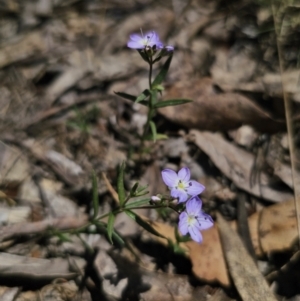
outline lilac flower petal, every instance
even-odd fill
[[[202,236],[200,230],[196,227],[189,227],[189,233],[192,239],[198,243],[201,243],[203,239],[202,240]]]
[[[184,182],[185,182],[189,181],[190,177],[190,172],[189,168],[185,167],[181,169],[180,169],[178,173],[178,178]]]
[[[195,216],[199,215],[200,212],[201,214],[202,202],[199,197],[193,197],[187,202],[186,206],[186,210],[188,214],[188,215],[192,215]]]
[[[173,187],[177,186],[179,180],[176,172],[170,169],[165,169],[161,172],[164,183],[169,187]]]
[[[142,39],[143,41],[143,37],[141,35],[137,34],[131,34],[130,37],[131,40],[137,42],[141,41]]]
[[[178,194],[177,198],[179,198],[178,203],[180,203],[185,202],[188,198],[188,194],[183,190],[179,190],[178,188]],[[173,196],[172,193],[171,195]]]
[[[155,44],[157,49],[162,49],[164,46],[162,42],[159,41]]]
[[[180,192],[180,190],[174,187],[171,189],[171,193],[170,193],[173,198],[178,198],[180,195],[181,190]]]
[[[202,193],[205,189],[205,186],[196,181],[192,180],[188,182],[187,193],[192,196],[195,196]]]
[[[140,42],[133,41],[129,41],[127,44],[128,47],[134,49],[142,49],[144,48],[144,44],[143,46]]]
[[[207,213],[202,212],[200,216],[197,219],[199,225],[201,230],[205,230],[210,228],[212,227],[214,223],[210,215],[206,214]]]
[[[180,220],[179,221],[178,227],[180,232],[182,235],[186,235],[188,232],[188,216],[186,212],[182,212],[179,217]]]
[[[169,45],[164,47],[167,49],[165,50],[170,51],[174,51],[174,47]]]

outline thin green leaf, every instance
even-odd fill
[[[156,142],[157,138],[157,132],[155,123],[152,121],[150,121],[150,127],[151,129],[153,142]]]
[[[120,246],[124,246],[125,244],[125,243],[121,236],[115,231],[113,231],[112,236],[113,240],[117,242]]]
[[[125,163],[123,162],[120,167],[119,169],[117,183],[117,189],[120,205],[121,207],[124,204],[126,196],[125,198],[124,178],[124,175]]]
[[[130,101],[136,102],[134,101],[138,98],[136,96],[122,92],[114,92],[115,94],[125,99],[132,100]]]
[[[115,215],[112,213],[110,213],[108,219],[107,228],[107,232],[109,240],[111,243],[112,245],[113,243],[112,237],[114,229],[113,226],[114,228]]]
[[[169,100],[161,101],[155,104],[154,107],[156,108],[160,108],[170,106],[174,106],[183,104],[188,103],[193,101],[189,99],[171,99]]]
[[[142,206],[146,204],[148,205],[150,201],[150,198],[145,198],[147,199],[144,199],[133,201],[129,203],[126,204],[125,209],[129,209],[138,207]]]
[[[130,196],[133,197],[134,197],[138,188],[139,184],[137,181],[133,186],[130,191]]]
[[[154,229],[149,223],[145,221],[138,215],[134,212],[130,210],[125,210],[124,212],[138,224],[143,228],[149,232],[150,233],[157,236],[162,238],[166,238]]]
[[[164,80],[165,79],[171,63],[173,55],[170,55],[164,64],[161,70],[157,76],[155,78],[152,84],[152,88],[156,88],[154,87],[161,85]]]
[[[136,98],[135,102],[138,103],[144,100],[151,94],[149,90],[150,89],[146,89]]]
[[[149,193],[149,191],[142,191],[144,192],[140,192],[136,194],[136,197],[139,197],[145,195]]]
[[[136,191],[138,193],[139,193],[147,189],[148,187],[148,185],[144,186],[139,186]]]
[[[164,134],[157,133],[156,138],[156,140],[162,140],[170,138],[166,135]],[[147,135],[144,139],[148,141],[152,140],[153,139],[152,135],[148,134],[150,135]]]
[[[107,232],[107,225],[105,223],[98,220],[93,221],[93,222],[96,226],[98,231],[103,234],[106,234]],[[112,240],[117,242],[120,246],[123,246],[125,244],[123,239],[120,236],[114,229],[112,232]]]
[[[65,233],[57,232],[56,235],[59,239],[61,242],[73,242],[72,239],[71,239],[69,234]]]
[[[99,211],[99,202],[98,191],[98,187],[97,178],[95,173],[93,170],[92,175],[92,194],[93,210],[94,210],[93,214],[93,218],[94,220],[97,216]]]

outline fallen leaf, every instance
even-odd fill
[[[243,301],[275,301],[277,300],[271,291],[266,281],[263,276],[259,271],[255,263],[252,258],[248,253],[237,233],[229,225],[220,214],[217,215],[218,223],[218,228],[220,233],[224,254],[229,268],[229,272],[238,291]]]
[[[297,227],[297,222],[295,212],[294,199],[273,205],[265,208],[261,211],[251,215],[248,219],[250,233],[255,252],[258,257],[263,256],[272,252],[285,251],[291,248],[296,241],[298,236]],[[193,266],[193,271],[196,277],[204,281],[216,281],[225,286],[229,286],[230,282],[218,231],[216,226],[202,232],[203,238],[203,242],[200,244],[192,241],[184,243],[180,243],[180,247],[187,251],[186,255],[189,256]],[[158,232],[175,243],[174,227],[159,222],[155,222],[145,218],[154,228]],[[167,245],[167,240],[152,235],[151,237],[162,244]],[[236,223],[232,221],[231,226],[234,230],[236,227]]]
[[[78,274],[74,272],[70,272],[69,262],[62,258],[48,259],[32,258],[5,253],[0,252],[0,272],[2,276],[7,278],[12,277],[17,278],[21,278],[25,277],[29,279],[41,280],[45,280],[50,281],[56,278],[74,279]],[[80,258],[76,258],[76,265],[81,269],[85,266],[85,261]]]
[[[244,124],[252,125],[255,129],[264,132],[274,132],[285,129],[285,122],[272,119],[270,115],[264,111],[247,97],[237,93],[217,93],[213,86],[212,79],[208,78],[201,78],[188,81],[181,81],[173,85],[167,89],[163,99],[180,98],[192,99],[193,102],[178,106],[172,106],[159,109],[159,113],[174,122],[189,128],[194,128],[204,130],[229,130],[239,127]]]
[[[244,190],[255,196],[274,202],[280,202],[288,200],[292,198],[292,193],[290,192],[277,190],[276,187],[271,187],[271,177],[262,171],[261,176],[261,181],[257,181],[251,185],[251,174],[255,160],[254,155],[230,143],[223,138],[221,134],[194,130],[191,130],[188,137],[203,151],[208,155],[215,165],[215,166],[239,188]]]

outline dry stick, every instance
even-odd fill
[[[300,210],[300,206],[298,200],[299,194],[300,196],[299,190],[296,184],[296,180],[295,157],[295,150],[293,140],[293,126],[291,114],[291,102],[288,96],[284,87],[283,72],[284,72],[283,61],[282,51],[280,45],[280,33],[279,28],[276,21],[276,12],[274,0],[272,2],[272,12],[273,16],[276,39],[278,54],[279,64],[281,76],[283,95],[285,110],[285,114],[287,127],[288,139],[292,172],[292,177],[294,192],[295,209],[296,211],[297,221],[298,237],[300,237],[300,215],[299,217]],[[300,239],[299,241],[299,248],[300,246]]]
[[[13,238],[26,236],[30,235],[43,233],[49,229],[55,229],[63,231],[66,230],[72,230],[77,229],[86,225],[87,225],[87,217],[77,218],[79,217],[64,217],[62,218],[58,218],[46,220],[41,221],[37,222],[20,223],[8,226],[2,227],[0,230],[0,242]]]

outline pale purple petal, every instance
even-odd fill
[[[188,195],[184,190],[178,189],[178,194],[177,198],[179,198],[178,203],[180,203],[184,202],[188,199]],[[172,193],[171,195],[173,196]]]
[[[190,172],[189,168],[185,167],[181,169],[180,169],[178,173],[178,178],[184,182],[185,182],[189,181],[190,177]]]
[[[169,187],[173,187],[177,186],[179,180],[176,172],[170,169],[165,169],[161,172],[164,183]]]
[[[200,230],[204,230],[208,229],[212,227],[214,223],[213,220],[210,215],[206,214],[207,213],[202,212],[200,216],[198,216],[197,220],[200,227]]]
[[[128,47],[134,49],[143,49],[145,47],[142,43],[134,41],[129,41],[127,44]]]
[[[167,51],[174,51],[174,47],[169,45],[165,47]]]
[[[202,236],[200,231],[197,227],[193,226],[195,227],[189,227],[189,233],[192,239],[198,243],[201,243],[203,239],[202,240]]]
[[[186,212],[182,212],[179,217],[179,222],[178,226],[179,230],[182,235],[186,235],[188,232],[188,216]]]
[[[202,202],[200,198],[196,197],[192,197],[187,203],[186,206],[186,210],[189,215],[199,216],[197,215],[201,214]]]
[[[158,41],[157,40],[156,47],[158,49],[162,49],[164,46],[162,42]]]
[[[188,185],[186,189],[187,189],[187,193],[192,196],[195,196],[202,193],[205,189],[205,186],[196,181],[192,180],[188,182]]]
[[[131,40],[137,42],[141,41],[142,39],[143,41],[143,37],[141,35],[137,34],[131,34],[130,37]]]
[[[172,188],[170,193],[173,198],[178,198],[180,194],[181,191],[178,189],[174,187]]]

